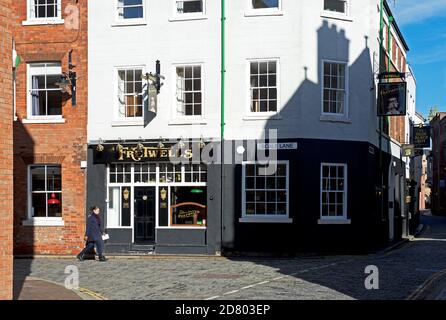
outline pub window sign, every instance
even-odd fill
[[[378,116],[406,116],[406,104],[407,86],[406,82],[392,82],[390,83],[379,83],[378,86],[378,109],[377,107]]]

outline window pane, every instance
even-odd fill
[[[195,0],[191,1],[177,1],[177,12],[180,13],[194,13],[201,12],[203,11],[202,0]]]
[[[123,18],[126,19],[134,19],[143,18],[143,7],[141,6],[137,7],[128,7],[124,8]]]
[[[61,170],[60,166],[48,166],[47,169],[47,190],[50,191],[62,191],[61,180]]]
[[[47,101],[48,107],[48,115],[62,115],[62,95],[61,91],[57,90],[58,91],[47,91],[47,95],[48,99]]]
[[[324,10],[332,11],[341,13],[345,13],[345,0],[324,0]]]
[[[45,168],[46,167],[43,166],[39,167],[33,167],[31,168],[32,186],[32,191],[45,191]]]
[[[62,215],[62,194],[60,193],[54,193],[52,194],[48,194],[48,199],[53,199],[53,197],[59,201],[59,203],[53,204],[48,204],[48,216],[51,217],[61,217]]]
[[[265,203],[257,203],[256,205],[256,209],[255,214],[258,215],[265,215],[266,213],[266,208]]]
[[[46,193],[33,193],[32,196],[32,216],[35,217],[46,217],[46,203],[47,205]]]
[[[271,8],[278,8],[279,0],[252,0],[252,6],[254,9]]]

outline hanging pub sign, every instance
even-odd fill
[[[430,133],[431,129],[430,126],[414,126],[413,129],[413,143],[415,147],[416,148],[420,149],[425,148],[429,148],[430,146]]]
[[[404,157],[413,157],[415,155],[414,152],[414,145],[410,144],[405,144],[403,145],[402,146],[402,152]]]
[[[406,115],[406,102],[407,86],[406,82],[391,82],[389,83],[379,83],[378,86],[378,109],[377,107],[378,116],[402,116]]]

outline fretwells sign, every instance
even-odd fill
[[[413,126],[413,143],[416,149],[417,148],[429,148],[430,146],[430,126],[425,126],[419,127],[415,126],[414,128]]]
[[[378,88],[378,116],[401,116],[406,115],[406,82],[394,82],[392,83],[379,83]]]
[[[175,146],[162,147],[141,145],[140,147],[136,146],[129,146],[107,145],[102,150],[96,147],[94,149],[94,163],[105,163],[128,162],[139,162],[162,161],[167,161],[171,158],[184,159],[192,159],[193,155],[193,148],[181,149]]]

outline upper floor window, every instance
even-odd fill
[[[176,14],[189,14],[204,13],[204,0],[176,0]]]
[[[50,20],[61,19],[61,0],[28,0],[28,12],[29,20],[44,19]]]
[[[202,69],[201,65],[190,65],[186,66],[176,66],[176,96],[177,116],[202,116],[203,109],[202,97],[203,99],[202,82]]]
[[[347,4],[348,6],[347,0],[324,0],[324,10],[336,13],[347,15]]]
[[[116,11],[117,20],[122,20],[143,19],[144,17],[144,1],[146,0],[117,0]]]
[[[251,0],[252,4],[252,9],[281,9],[279,8],[280,2],[280,0]]]
[[[118,102],[119,118],[128,118],[143,117],[143,85],[142,76],[143,72],[142,68],[132,68],[130,69],[120,69],[117,71],[118,75]]]
[[[41,117],[43,116],[48,117],[55,116],[60,117],[62,114],[62,93],[58,83],[60,82],[62,73],[60,63],[52,63],[37,63],[28,65],[28,86],[29,90],[28,97],[28,117]]]
[[[277,76],[277,67],[278,63],[275,59],[270,61],[250,61],[250,82],[251,104],[251,112],[277,112],[277,99],[278,95]]]
[[[347,90],[346,63],[334,62],[323,61],[323,113],[327,114],[346,115],[347,94]]]

